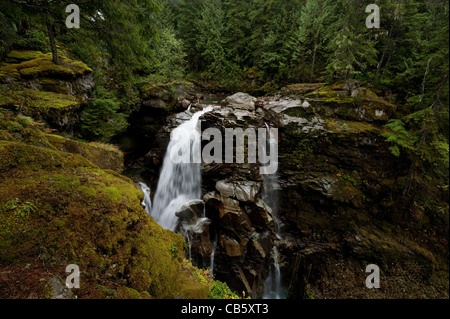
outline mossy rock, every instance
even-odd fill
[[[52,135],[48,134],[47,138],[50,144],[54,146],[56,150],[77,154],[78,154],[88,159],[95,164],[104,169],[110,169],[118,172],[122,172],[124,165],[124,155],[116,146],[93,142],[89,143],[85,143],[79,142],[56,135]]]
[[[183,248],[185,243],[182,237],[162,228],[148,216],[141,205],[143,194],[130,179],[108,170],[103,170],[81,156],[28,145],[18,142],[0,141],[0,230],[0,269],[9,268],[9,277],[22,276],[25,264],[31,264],[38,284],[40,278],[47,278],[49,271],[66,277],[64,270],[68,264],[77,264],[81,270],[81,288],[76,293],[81,298],[99,297],[99,284],[113,291],[115,296],[170,298],[177,296],[188,280],[194,285],[206,285],[187,275],[188,269],[183,261]],[[45,292],[39,284],[27,287],[26,291],[34,290],[36,296],[45,298]],[[7,297],[11,291],[2,290],[2,297]],[[182,297],[191,297],[187,291]],[[173,246],[177,248],[175,256]]]
[[[313,92],[324,86],[324,83],[299,83],[295,84],[289,85],[281,89],[281,93],[285,95],[292,96],[302,96],[308,93]]]
[[[305,97],[309,98],[310,102],[319,114],[323,114],[327,116],[336,116],[344,119],[358,121],[366,121],[371,122],[376,121],[387,122],[397,107],[396,106],[378,95],[371,89],[364,87],[358,88],[352,91],[351,96],[349,91],[343,90],[336,90],[342,87],[336,84],[330,85],[326,85],[305,95]]]
[[[18,62],[0,66],[0,82],[9,83],[8,78],[14,78],[14,80],[18,80],[20,78],[29,79],[31,78],[46,77],[62,79],[72,79],[93,71],[84,62],[69,59],[63,56],[59,57],[61,62],[59,65],[55,64],[52,60],[51,54],[44,54],[38,51],[11,51],[5,61],[16,61]]]
[[[86,103],[76,96],[43,91],[37,91],[26,88],[20,88],[19,90],[9,89],[5,91],[0,90],[0,108],[5,108],[11,110],[18,110],[23,114],[36,120],[43,121],[50,127],[68,132],[72,132],[74,127],[80,121],[82,109]]]
[[[170,95],[178,93],[183,93],[187,90],[193,90],[193,85],[191,82],[181,81],[175,81],[168,83],[164,84],[158,83],[145,83],[141,85],[140,90],[142,98],[166,98]]]
[[[373,133],[378,135],[384,132],[386,129],[373,124],[364,122],[357,121],[353,121],[331,118],[324,118],[326,123],[326,127],[330,133],[343,134],[352,134],[369,133]]]
[[[19,63],[40,58],[51,58],[51,54],[49,53],[46,54],[40,51],[22,50],[12,50],[5,58],[5,62],[10,63]]]
[[[0,96],[0,107],[13,107],[39,110],[60,109],[66,109],[79,106],[82,102],[72,95],[43,91],[37,91],[26,88],[19,90],[8,90]]]
[[[70,90],[68,86],[65,81],[49,78],[39,78],[37,82],[37,84],[41,86],[43,91],[48,91],[56,93],[65,94],[70,94]]]

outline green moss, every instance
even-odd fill
[[[125,287],[119,287],[118,290],[117,299],[150,299],[150,294],[149,296],[148,292],[139,292],[136,290],[131,288]]]
[[[291,164],[295,165],[298,169],[302,169],[305,165],[305,159],[309,157],[313,153],[314,149],[314,144],[312,140],[305,138],[303,138],[298,141],[298,143],[295,148],[289,156],[290,162]]]
[[[13,107],[39,111],[45,111],[51,109],[68,109],[79,106],[82,102],[72,95],[43,91],[37,91],[26,88],[19,90],[9,90],[0,95],[0,107]]]
[[[46,135],[49,142],[52,145],[58,150],[81,155],[100,167],[100,168],[109,169],[119,172],[123,171],[124,163],[124,155],[116,146],[99,143],[96,142],[88,143],[79,142],[56,135]]]
[[[97,195],[97,192],[95,188],[89,187],[82,185],[84,186],[80,186],[77,188],[77,192],[78,192],[83,196],[85,196],[89,198],[94,197]]]
[[[364,122],[344,120],[338,119],[328,118],[324,118],[326,124],[326,128],[332,132],[337,133],[341,133],[356,134],[368,132],[379,134],[384,130],[378,126],[368,123]]]
[[[45,57],[51,59],[51,54],[49,53],[45,54],[40,51],[19,50],[13,50],[6,56],[5,61],[10,63],[14,63],[26,61]]]
[[[157,298],[190,297],[201,296],[206,298],[209,290],[209,285],[196,276],[192,276],[192,269],[185,264],[183,256],[184,241],[182,237],[169,231],[163,229],[147,215],[141,204],[143,194],[132,181],[112,171],[102,170],[81,156],[32,146],[17,142],[0,141],[0,203],[8,203],[17,198],[22,203],[32,202],[36,209],[32,209],[26,214],[11,214],[11,210],[0,209],[0,233],[1,261],[7,260],[20,268],[25,263],[34,263],[37,258],[43,260],[50,269],[58,264],[76,263],[84,268],[84,294],[99,294],[99,285],[115,291],[110,296],[137,298],[147,298],[151,296]],[[119,285],[111,288],[110,282],[115,282]],[[185,287],[198,287],[192,291]],[[116,287],[127,287],[120,290]]]
[[[42,77],[62,79],[73,79],[84,74],[92,72],[92,69],[82,62],[69,59],[64,56],[60,56],[61,64],[58,65],[53,63],[51,53],[45,54],[39,51],[22,51],[12,50],[5,60],[11,62],[11,63],[0,65],[0,83],[2,82],[6,83],[11,78],[16,81],[22,77],[25,78],[35,78]]]
[[[289,85],[282,89],[282,93],[289,95],[304,95],[315,91],[321,88],[325,84],[321,83],[299,83],[295,84]]]
[[[2,154],[0,158],[0,173],[6,173],[12,170],[19,168],[35,171],[58,168],[62,169],[74,166],[89,167],[95,168],[96,166],[82,157],[70,154],[62,153],[50,150],[45,150],[39,147],[29,146],[22,143],[12,142],[0,141],[0,150]],[[49,156],[52,160],[49,161]]]
[[[7,58],[18,61],[19,62],[0,67],[0,77],[15,70],[19,72],[21,76],[28,77],[26,78],[33,77],[71,78],[93,71],[87,65],[80,61],[75,61],[61,56],[61,64],[55,64],[52,60],[51,54],[43,54],[38,51],[12,51]]]
[[[333,199],[340,202],[345,203],[353,204],[354,207],[358,208],[362,207],[363,201],[363,193],[358,187],[354,185],[354,181],[350,181],[344,178],[338,179],[333,187]],[[342,178],[343,175],[338,174]]]
[[[289,116],[307,119],[309,122],[316,115],[313,109],[311,108],[297,107],[293,107],[295,108],[290,108],[282,112],[282,113],[287,115]]]

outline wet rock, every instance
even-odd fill
[[[188,109],[188,107],[192,105],[191,101],[187,100],[188,99],[184,99],[181,101],[181,105],[184,109]]]
[[[204,212],[204,202],[199,200],[195,200],[188,203],[182,206],[175,214],[182,221],[191,221],[202,217]]]
[[[220,235],[220,244],[225,250],[226,255],[230,257],[234,257],[241,256],[243,252],[244,247],[234,239],[228,237],[224,235]]]
[[[140,94],[142,102],[142,106],[148,108],[163,109],[169,112],[172,112],[178,109],[181,110],[188,107],[191,102],[195,100],[195,94],[193,84],[188,82],[174,82],[167,84],[144,84],[140,89]]]
[[[243,181],[227,182],[222,180],[216,183],[216,188],[220,193],[223,197],[227,197],[231,198],[233,197],[240,201],[245,202],[255,202],[256,196],[260,191],[261,187],[261,184],[257,182],[247,181]]]
[[[221,105],[230,107],[234,109],[238,109],[250,111],[255,111],[255,106],[256,98],[249,95],[249,94],[240,92],[228,97],[222,101]]]
[[[51,299],[74,299],[74,296],[71,290],[72,289],[67,288],[65,284],[59,277],[55,276],[49,280],[48,285],[51,291]]]

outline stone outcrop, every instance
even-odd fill
[[[230,107],[234,109],[238,109],[250,111],[254,111],[255,110],[255,106],[256,98],[253,97],[246,93],[244,93],[240,92],[228,97],[221,102],[222,106]]]
[[[79,123],[82,118],[82,110],[92,96],[95,85],[92,69],[82,62],[69,59],[63,56],[60,65],[54,64],[50,53],[46,54],[39,51],[15,51],[10,52],[0,66],[0,107],[19,110],[23,114],[45,122],[49,127],[71,133]]]
[[[162,109],[171,112],[177,110],[187,109],[192,102],[196,100],[193,84],[188,82],[174,82],[166,84],[145,84],[140,88],[140,92],[143,108],[151,108]]]

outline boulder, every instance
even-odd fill
[[[51,296],[50,299],[74,299],[74,294],[73,294],[71,289],[69,289],[66,285],[62,280],[62,279],[57,276],[53,276],[48,282],[48,287],[51,292]]]
[[[240,92],[228,97],[221,102],[222,105],[230,107],[234,109],[238,109],[250,111],[255,111],[255,108],[256,98],[249,95],[250,94]]]
[[[256,196],[259,192],[261,188],[261,183],[250,181],[243,181],[227,182],[222,180],[216,183],[216,189],[220,192],[221,196],[225,197],[234,198],[242,202],[255,202]]]
[[[204,211],[204,202],[199,200],[194,200],[182,206],[175,214],[179,219],[183,221],[187,221],[196,220],[203,217]]]

